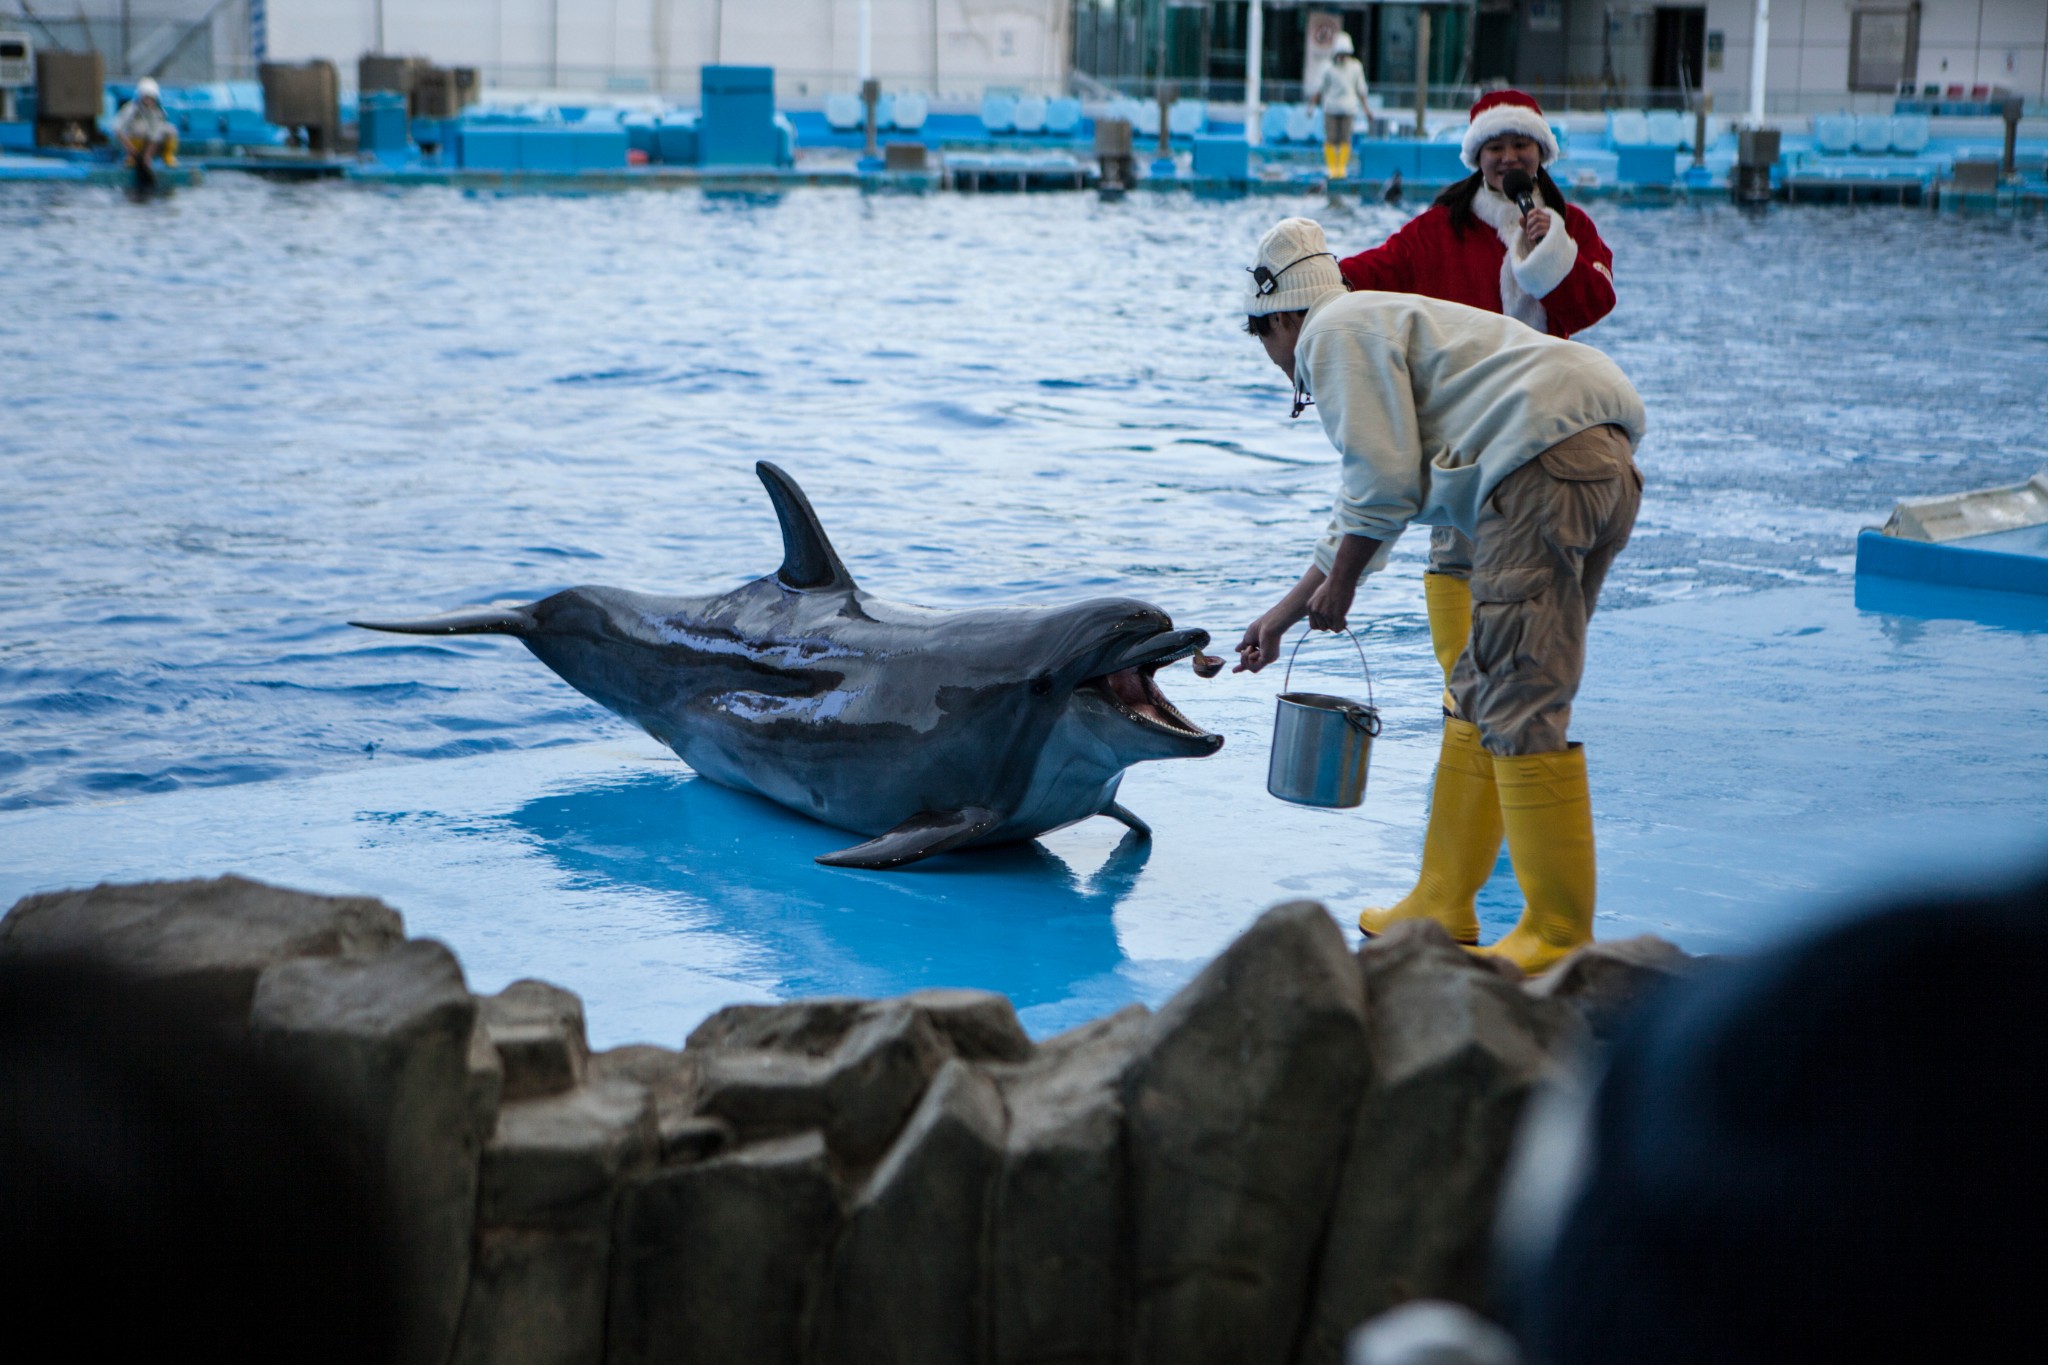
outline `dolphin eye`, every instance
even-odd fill
[[[1048,675],[1042,674],[1033,678],[1029,686],[1032,695],[1041,697],[1049,695],[1052,689],[1052,680]]]

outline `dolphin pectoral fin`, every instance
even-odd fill
[[[1002,813],[987,808],[971,807],[962,810],[918,813],[885,833],[863,843],[817,857],[815,861],[830,866],[880,870],[893,869],[950,850],[995,827],[1003,818]]]
[[[755,470],[769,493],[783,532],[785,559],[775,575],[785,587],[798,590],[851,589],[853,582],[823,529],[806,495],[790,476],[772,463],[759,461]]]
[[[1149,824],[1119,803],[1112,802],[1099,813],[1116,820],[1124,825],[1134,834],[1144,838],[1151,838],[1152,830]]]
[[[534,626],[534,619],[525,607],[513,608],[485,608],[405,621],[375,621],[351,620],[347,624],[361,628],[386,632],[427,635],[501,634],[519,636],[528,633]]]

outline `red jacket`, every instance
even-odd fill
[[[1403,226],[1382,245],[1340,261],[1342,275],[1351,289],[1411,293],[1503,313],[1501,273],[1507,248],[1493,227],[1477,220],[1461,234],[1452,232],[1448,208],[1433,206]],[[1611,253],[1587,214],[1568,204],[1562,211],[1566,230],[1577,251],[1563,277],[1538,295],[1549,333],[1563,338],[1595,324],[1616,306]]]

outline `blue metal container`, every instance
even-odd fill
[[[772,67],[707,65],[702,68],[703,107],[698,146],[700,164],[708,166],[774,166],[782,163],[783,140],[775,122]]]

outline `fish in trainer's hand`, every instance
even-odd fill
[[[961,847],[1025,840],[1100,813],[1147,835],[1146,824],[1115,801],[1124,770],[1138,761],[1213,755],[1224,740],[1185,718],[1161,692],[1155,676],[1162,667],[1199,653],[1210,637],[1200,629],[1176,629],[1166,612],[1140,601],[1108,597],[1057,608],[993,607],[948,612],[884,601],[855,586],[801,489],[780,469],[764,461],[756,467],[780,518],[786,554],[778,571],[721,595],[654,596],[608,587],[574,587],[527,605],[466,611],[420,620],[351,622],[370,629],[422,635],[512,635],[579,692],[639,725],[710,781],[767,798],[828,824],[875,837],[817,859],[834,866],[888,869]]]

